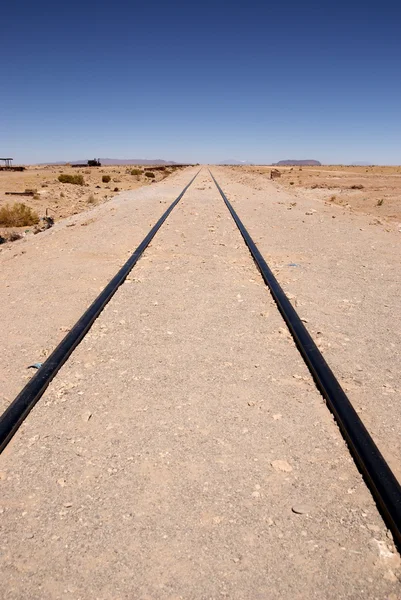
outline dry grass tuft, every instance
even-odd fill
[[[39,215],[29,207],[22,203],[15,203],[12,207],[8,203],[4,207],[0,208],[0,225],[6,227],[17,227],[28,226],[36,224],[39,222]]]
[[[68,183],[78,185],[84,185],[84,179],[82,175],[80,174],[75,175],[67,174],[60,174],[58,178],[58,180],[62,183]]]
[[[109,183],[111,181],[111,177],[108,175],[103,175],[102,178],[102,182],[105,183]]]

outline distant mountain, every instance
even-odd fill
[[[254,163],[247,161],[242,161],[235,159],[228,159],[220,162],[219,165],[250,165]]]
[[[147,159],[123,159],[103,158],[99,158],[101,164],[106,166],[119,165],[170,165],[179,164],[174,161],[167,161],[160,159],[151,160]],[[86,167],[88,160],[81,159],[79,160],[63,161],[59,162],[47,163],[40,163],[43,164],[59,165],[74,164],[81,164]]]
[[[100,158],[101,165],[128,165],[132,164],[137,165],[160,165],[177,164],[173,161],[167,161],[160,159],[148,160],[150,159],[122,159],[104,158]],[[81,163],[86,164],[88,160],[78,160],[76,161],[71,161],[72,164],[77,164]]]
[[[294,160],[290,159],[288,160],[282,160],[276,163],[274,163],[274,166],[321,166],[321,163],[319,161],[310,159],[298,160]]]

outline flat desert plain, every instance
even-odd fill
[[[235,600],[400,600],[401,560],[395,544],[334,420],[312,378],[209,173],[205,166],[166,220],[139,261],[62,368],[2,454],[0,466],[0,501],[2,596],[8,600],[100,599],[105,600],[200,600],[224,598]],[[282,178],[270,181],[270,167],[209,167],[252,236],[396,476],[401,480],[401,375],[400,170],[390,168],[327,167],[282,169]],[[52,229],[0,246],[0,314],[3,348],[0,366],[0,410],[4,410],[35,372],[29,365],[43,362],[140,243],[158,219],[200,168],[188,166],[151,185],[116,168],[108,188],[101,183],[101,170],[82,173],[93,188],[57,184],[58,168],[42,174],[27,170],[21,188],[43,180],[42,208],[57,202],[60,212]],[[88,193],[99,194],[99,204],[88,204]],[[113,195],[114,186],[126,189]]]

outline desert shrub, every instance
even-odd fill
[[[65,196],[64,192],[61,192],[60,194],[60,198],[64,198]]]
[[[147,171],[146,173],[145,171],[145,176],[149,178],[155,178],[155,174],[153,172]]]
[[[88,198],[87,202],[90,204],[95,204],[96,200],[93,194],[91,194]]]
[[[136,176],[137,176],[142,174],[142,170],[140,169],[136,169],[136,168],[131,170],[131,175]]]
[[[382,206],[384,201],[384,199],[379,199],[377,203],[377,206]]]
[[[290,181],[290,185],[294,185],[294,181]]]
[[[84,185],[84,179],[82,175],[80,174],[73,175],[71,174],[63,174],[59,175],[58,180],[62,183],[68,183],[78,185]]]
[[[10,242],[16,241],[20,239],[22,239],[22,235],[17,232],[11,232],[7,237],[7,241]]]
[[[114,189],[114,192],[118,192],[119,190],[118,186],[117,188],[116,186]]]
[[[102,178],[102,182],[105,183],[109,183],[111,181],[111,177],[108,175],[103,175]]]
[[[33,225],[39,222],[39,215],[29,207],[22,203],[16,203],[12,206],[6,205],[0,209],[0,225],[7,227],[15,226],[16,227]]]
[[[350,185],[350,189],[362,189],[365,187],[361,184],[355,184],[351,186]]]

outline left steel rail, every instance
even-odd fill
[[[178,203],[199,173],[199,170],[156,223],[130,257],[113,278],[89,307],[55,349],[37,372],[8,407],[0,417],[0,452],[2,452],[14,435],[22,423],[39,400],[57,373],[87,333],[96,319],[124,281],[162,225]]]

